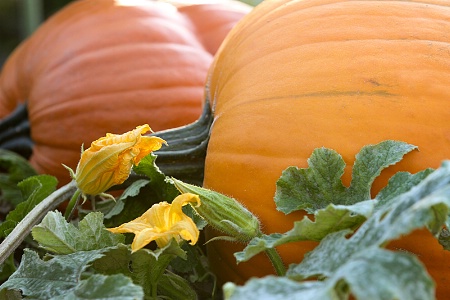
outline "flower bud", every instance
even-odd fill
[[[190,193],[199,195],[202,205],[197,207],[194,207],[195,211],[208,222],[209,225],[218,230],[225,233],[234,239],[242,242],[246,242],[257,236],[261,233],[260,228],[260,223],[257,217],[248,210],[240,203],[236,200],[214,191],[188,184],[173,178],[172,179],[174,184],[179,191],[183,193]]]
[[[148,124],[136,127],[136,129],[121,135],[109,134],[91,143],[91,147],[83,151],[75,173],[70,168],[71,176],[76,182],[79,189],[84,194],[95,195],[103,193],[112,186],[123,183],[129,176],[132,166],[138,164],[140,160],[151,152],[160,149],[165,140],[157,137],[143,136],[141,135],[151,130]]]

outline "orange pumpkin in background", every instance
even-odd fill
[[[229,31],[252,8],[238,1],[209,1],[197,3],[191,1],[105,0],[83,0],[73,2],[58,12],[41,25],[33,35],[25,41],[13,52],[5,63],[0,76],[0,118],[6,117],[21,103],[27,102],[33,150],[30,160],[38,172],[57,176],[62,185],[70,180],[68,172],[61,164],[75,168],[80,156],[80,148],[83,143],[87,145],[107,132],[122,133],[142,124],[149,123],[154,131],[185,125],[197,119],[201,113],[206,75],[214,54]]]
[[[383,171],[372,187],[373,196],[386,185],[389,178],[398,171],[418,172],[426,168],[438,168],[443,160],[450,158],[450,2],[436,0],[414,1],[383,1],[371,0],[355,1],[333,0],[281,0],[263,2],[239,22],[225,39],[214,60],[207,84],[207,96],[210,100],[214,115],[206,159],[204,186],[237,199],[260,218],[265,233],[285,232],[293,228],[293,222],[304,217],[300,212],[286,215],[276,210],[274,200],[276,182],[284,169],[290,166],[307,167],[307,160],[315,148],[325,147],[335,149],[348,164],[342,181],[348,186],[355,156],[364,145],[376,144],[384,140],[399,140],[418,146],[419,150],[409,154],[399,163]],[[392,243],[389,247],[417,254],[437,284],[437,299],[447,299],[450,294],[450,252],[444,250],[427,230],[419,230]],[[242,250],[243,246],[223,241],[214,241],[207,244],[211,265],[221,282],[243,283],[252,276],[263,276],[274,272],[269,261],[263,254],[237,266],[233,253]],[[300,262],[304,254],[318,244],[311,242],[298,242],[277,248],[286,264]],[[217,234],[209,231],[209,239]]]

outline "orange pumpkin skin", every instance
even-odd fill
[[[251,7],[234,1],[214,2],[188,5],[189,1],[176,4],[144,0],[126,1],[104,0],[82,0],[73,2],[50,18],[27,40],[18,47],[5,64],[0,77],[0,118],[10,113],[18,104],[27,100],[32,138],[35,143],[30,161],[39,172],[57,176],[61,184],[69,182],[68,172],[62,167],[62,163],[75,168],[80,156],[81,143],[87,145],[107,132],[122,133],[147,122],[154,131],[181,126],[195,121],[201,113],[206,76],[216,50],[233,25],[250,11]]]
[[[386,185],[389,178],[399,170],[414,173],[429,167],[438,168],[443,160],[450,158],[450,50],[450,8],[448,2],[435,0],[417,1],[399,1],[281,0],[263,2],[239,22],[228,35],[218,52],[212,65],[207,84],[207,96],[211,101],[215,117],[212,127],[206,160],[204,186],[236,198],[260,218],[265,233],[284,232],[291,229],[294,221],[302,219],[303,213],[287,215],[277,211],[273,199],[277,180],[287,166],[307,167],[307,159],[315,148],[324,147],[335,149],[348,164],[343,179],[344,184],[349,185],[354,157],[364,145],[375,144],[388,139],[404,141],[418,146],[419,150],[405,156],[403,161],[383,171],[372,187],[373,196]],[[444,250],[426,230],[420,230],[393,243],[391,247],[417,253],[436,282],[438,299],[450,294],[450,252]],[[207,245],[212,266],[221,281],[243,282],[252,276],[261,276],[274,272],[269,262],[263,255],[237,266],[233,253],[242,249],[242,245],[214,241]],[[300,262],[304,254],[315,246],[315,242],[300,242],[283,246],[278,249],[286,264]],[[210,230],[209,237],[216,236]]]

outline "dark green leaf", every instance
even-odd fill
[[[57,181],[55,177],[47,175],[38,175],[26,179],[18,184],[21,191],[22,197],[25,201],[21,202],[16,208],[7,215],[6,222],[0,223],[0,237],[5,237],[23,218],[26,215],[39,203],[56,190]]]
[[[157,202],[166,201],[170,203],[179,193],[175,187],[166,177],[159,169],[155,163],[157,156],[152,153],[141,160],[138,166],[136,166],[132,169],[138,174],[145,175],[150,179],[150,185],[155,193],[155,197],[156,195],[158,200]]]
[[[0,174],[0,188],[2,192],[2,198],[11,203],[15,205],[19,203],[23,200],[20,196],[20,191],[17,186],[19,182],[29,177],[37,175],[37,173],[31,166],[28,161],[19,155],[8,150],[0,149],[0,168],[6,171],[6,174]]]
[[[174,299],[193,300],[197,300],[197,295],[195,291],[192,287],[187,280],[173,273],[165,273],[159,278],[158,285],[158,294],[162,297],[167,297],[167,299]]]

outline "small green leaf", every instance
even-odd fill
[[[33,237],[43,248],[56,254],[66,254],[73,253],[77,251],[86,251],[115,246],[119,243],[124,242],[124,236],[112,233],[106,230],[103,224],[103,214],[98,212],[94,212],[87,215],[84,219],[80,221],[77,228],[72,224],[67,222],[60,212],[56,211],[54,212],[49,212],[39,225],[35,226],[32,230]]]
[[[166,177],[159,169],[155,163],[157,156],[152,153],[141,160],[138,166],[136,166],[132,169],[138,174],[145,175],[150,179],[150,184],[154,191],[158,199],[157,202],[166,201],[170,203],[179,193],[175,187]]]
[[[5,282],[0,287],[0,289],[10,289],[21,290],[24,296],[39,299],[47,299],[66,294],[76,287],[80,279],[81,274],[91,262],[101,257],[103,252],[108,249],[88,251],[82,251],[67,255],[58,256],[48,261],[41,260],[37,254],[33,251],[25,249],[20,266],[14,274]]]
[[[47,175],[38,175],[26,179],[18,184],[18,186],[21,192],[21,196],[23,200],[15,209],[8,214],[5,221],[0,226],[0,237],[5,237],[23,218],[26,215],[39,203],[56,190],[57,181],[55,177]]]
[[[382,206],[397,196],[408,191],[413,187],[417,185],[430,174],[435,170],[431,169],[427,169],[422,171],[415,174],[411,174],[407,172],[398,172],[389,180],[388,185],[379,192],[376,197],[378,201],[377,206]]]
[[[52,300],[73,300],[90,299],[115,300],[113,299],[122,300],[129,300],[142,299],[145,297],[141,286],[134,284],[131,279],[121,274],[109,276],[100,275],[96,274],[91,276],[86,280],[82,280],[77,286],[72,289],[69,293],[52,298]]]
[[[127,198],[130,198],[138,196],[142,188],[146,186],[150,181],[145,179],[139,179],[131,184],[121,195],[116,201],[113,206],[111,206],[109,210],[103,213],[105,213],[105,219],[109,219],[113,216],[120,214],[124,208],[124,203]]]
[[[383,169],[401,160],[404,155],[417,148],[412,145],[397,141],[385,141],[375,145],[364,146],[357,155],[353,168],[351,185],[347,188],[342,184],[341,177],[344,173],[345,163],[340,155],[333,150],[324,148],[316,149],[308,160],[309,167],[304,169],[293,167],[287,168],[277,182],[277,187],[275,198],[277,209],[287,214],[297,210],[305,210],[309,213],[313,213],[317,210],[324,208],[329,204],[344,205],[350,205],[362,201],[370,199],[370,190],[373,182]]]

